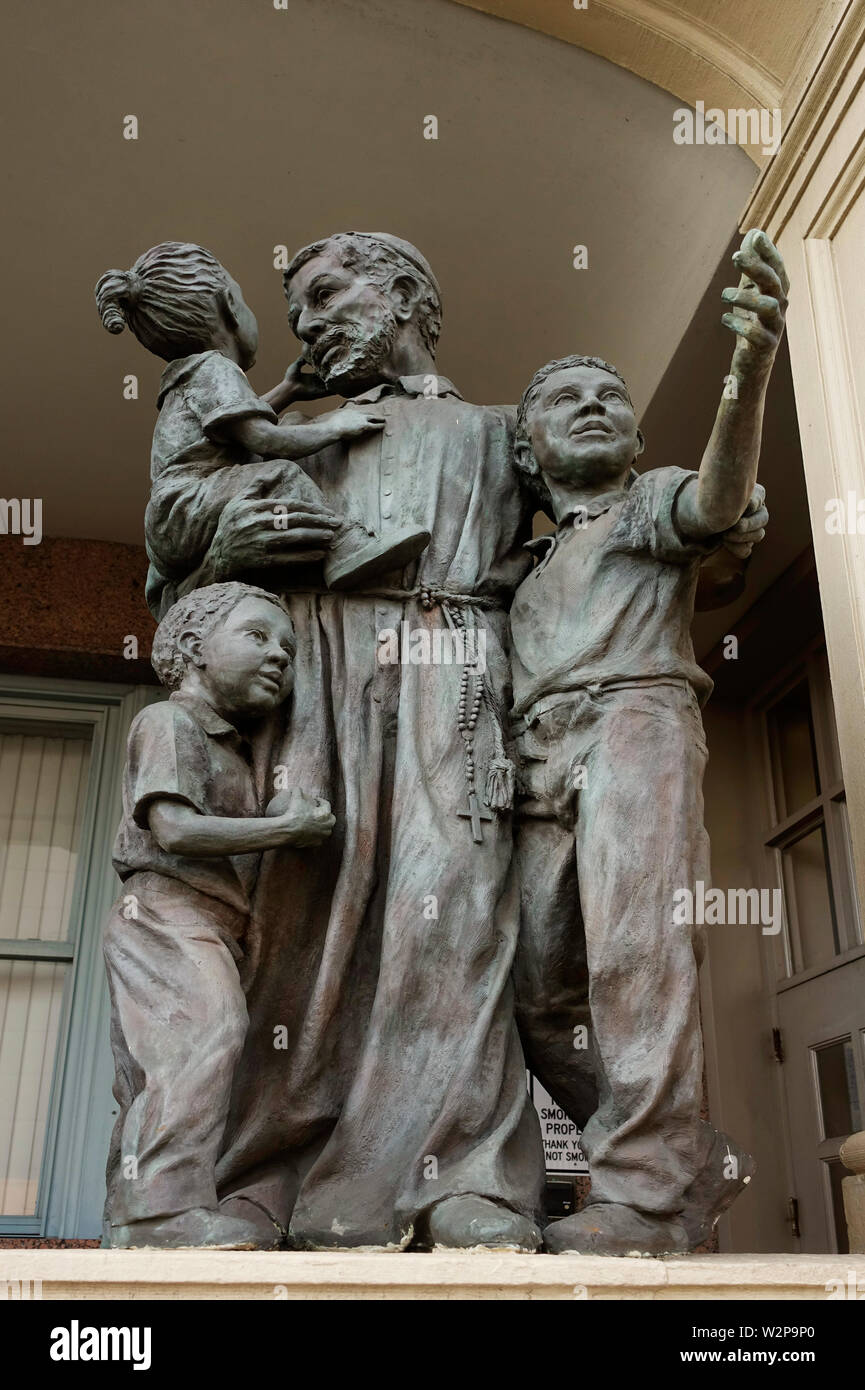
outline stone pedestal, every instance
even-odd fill
[[[616,1258],[469,1252],[428,1254],[244,1252],[94,1250],[6,1251],[2,1264],[7,1297],[40,1297],[53,1300],[323,1300],[668,1300],[771,1299],[810,1300],[845,1299],[865,1293],[865,1256],[723,1255],[658,1258]]]

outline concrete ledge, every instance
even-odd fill
[[[865,1290],[865,1256],[717,1255],[655,1259],[499,1254],[483,1252],[416,1254],[349,1252],[320,1253],[176,1251],[20,1250],[0,1250],[0,1297],[29,1296],[25,1281],[41,1280],[41,1297],[53,1300],[140,1300],[163,1299],[234,1300],[268,1299],[383,1300],[593,1299],[688,1300],[754,1299],[826,1300],[836,1287]]]

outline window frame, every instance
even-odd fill
[[[773,989],[781,991],[833,968],[865,952],[855,893],[852,860],[840,808],[847,803],[833,718],[831,686],[824,638],[820,637],[810,642],[791,664],[754,703],[762,752],[764,794],[761,835],[762,848],[772,861],[774,877],[781,890],[784,916],[783,941],[786,975],[779,977],[774,969]],[[830,899],[834,912],[838,943],[838,952],[816,963],[806,965],[795,901],[784,870],[783,851],[821,825],[825,833]],[[804,679],[808,687],[820,792],[791,813],[778,805],[776,793],[777,760],[769,723],[770,710]]]
[[[100,1228],[104,1166],[111,1120],[113,1074],[108,1031],[110,1008],[102,955],[102,927],[119,888],[111,863],[111,848],[120,816],[120,791],[128,728],[137,711],[162,696],[158,687],[101,683],[39,677],[0,675],[0,718],[18,719],[34,724],[78,726],[91,732],[90,766],[66,942],[61,943],[0,940],[0,960],[62,960],[69,965],[64,987],[39,1179],[35,1216],[0,1216],[0,1236],[98,1236]]]

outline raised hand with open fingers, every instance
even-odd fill
[[[765,232],[759,229],[752,229],[745,235],[741,247],[731,258],[742,274],[737,288],[724,288],[721,297],[730,308],[722,317],[722,323],[737,335],[734,369],[771,368],[784,329],[789,281],[784,264],[779,252]]]

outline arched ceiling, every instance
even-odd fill
[[[469,399],[490,403],[515,400],[537,365],[569,351],[596,351],[626,371],[640,411],[650,402],[734,230],[757,173],[752,162],[735,146],[678,146],[672,138],[678,97],[579,47],[448,0],[289,0],[284,11],[265,0],[166,0],[77,0],[73,7],[6,0],[0,102],[5,133],[6,238],[3,496],[43,498],[45,535],[141,542],[160,364],[127,333],[111,338],[99,324],[92,291],[98,276],[164,239],[189,239],[210,247],[234,273],[260,320],[261,350],[250,380],[260,392],[275,384],[299,348],[289,329],[273,247],[293,249],[339,228],[391,230],[418,243],[443,286],[445,311],[439,365]],[[126,113],[140,120],[137,141],[122,138]],[[423,139],[427,113],[438,118],[438,140]],[[123,397],[126,375],[138,376],[138,399]],[[574,268],[574,245],[587,247],[588,269]],[[716,321],[711,330],[727,352],[725,330]]]
[[[535,29],[598,54],[676,95],[692,107],[701,99],[707,109],[780,108],[785,128],[831,33],[853,0],[585,0],[585,8],[577,8],[572,0],[452,0],[456,3]],[[742,145],[760,168],[768,159],[760,146]]]

